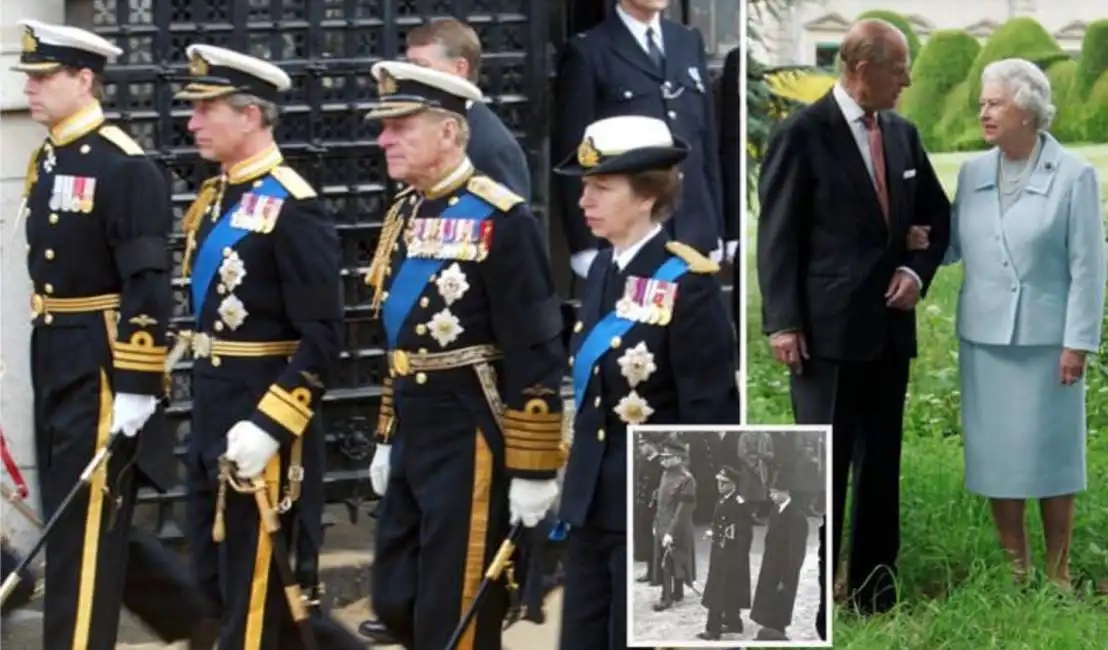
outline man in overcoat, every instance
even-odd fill
[[[664,471],[659,484],[657,510],[654,521],[655,565],[662,578],[662,592],[659,602],[654,605],[654,611],[663,611],[672,607],[674,603],[683,600],[685,584],[696,581],[695,533],[692,516],[696,501],[696,480],[687,468],[688,454],[685,444],[679,440],[669,439],[662,444],[662,451]]]
[[[770,515],[764,545],[764,555],[757,582],[753,606],[751,610],[751,620],[768,630],[775,639],[783,638],[787,627],[791,624],[800,575],[806,554],[808,534],[807,506],[802,500],[793,498],[788,488],[780,487],[771,490],[771,498],[776,505]]]

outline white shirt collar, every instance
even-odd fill
[[[624,271],[640,250],[654,237],[660,233],[662,229],[660,224],[655,224],[651,231],[640,240],[625,249],[621,251],[613,251],[613,259],[620,272]]]
[[[864,109],[845,91],[840,82],[836,82],[832,89],[833,96],[842,113],[848,124],[852,125],[863,117],[865,113]]]
[[[789,505],[791,501],[791,497],[787,497],[785,501],[778,506],[778,513],[780,513]]]
[[[655,42],[660,50],[664,53],[665,49],[663,44],[660,14],[655,14],[650,23],[644,23],[639,21],[624,10],[622,6],[617,3],[616,8],[616,13],[643,49],[647,51],[647,38],[646,33],[648,28],[653,28],[653,34]]]

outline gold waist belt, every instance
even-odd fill
[[[56,298],[33,293],[31,297],[31,310],[32,318],[36,318],[40,315],[54,313],[66,314],[89,313],[118,309],[121,303],[121,294],[111,294],[74,298]]]
[[[224,356],[228,357],[249,358],[277,356],[289,356],[294,354],[300,341],[279,341],[257,342],[235,341],[221,340],[204,333],[187,332],[177,335],[181,337],[187,337],[194,357],[217,359]]]
[[[388,354],[390,376],[401,377],[418,372],[434,372],[478,365],[499,359],[502,355],[494,344],[482,344],[449,351],[432,353],[428,352],[412,352],[401,350],[392,350]]]

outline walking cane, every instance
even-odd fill
[[[27,554],[0,587],[0,604],[6,601],[20,581],[19,574],[27,568],[44,547],[47,539],[54,527],[81,491],[90,484],[93,476],[110,458],[125,438],[121,433],[112,434],[107,444],[98,451],[82,472],[77,483],[72,487],[55,512],[44,525],[40,536]]]
[[[281,533],[280,522],[275,506],[271,503],[265,478],[259,475],[247,480],[238,479],[234,462],[222,456],[219,461],[221,483],[228,485],[239,494],[253,494],[258,508],[260,519],[259,525],[267,532],[272,549],[272,562],[278,571],[291,615],[296,626],[305,650],[319,650],[300,585],[294,576],[289,559],[288,546],[285,539]]]
[[[501,545],[489,566],[481,583],[474,597],[446,645],[445,650],[455,650],[469,626],[473,621],[482,602],[493,582],[497,581],[507,570],[509,574],[509,583],[514,582],[511,573],[511,558],[517,543],[524,529],[522,523],[517,523],[511,529],[508,535]]]

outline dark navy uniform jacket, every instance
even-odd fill
[[[302,440],[304,471],[311,479],[303,483],[302,505],[311,531],[316,532],[318,517],[309,511],[321,505],[324,444],[321,417],[316,417],[328,383],[333,378],[341,346],[340,248],[335,224],[310,185],[285,162],[275,146],[230,169],[224,182],[217,178],[206,180],[185,218],[187,245],[186,259],[196,331],[224,345],[272,343],[275,353],[253,359],[220,354],[215,344],[209,354],[194,349],[194,393],[199,381],[223,390],[227,401],[194,404],[194,441],[209,462],[223,453],[226,431],[238,420],[249,420],[269,434],[287,451],[294,440]],[[222,216],[213,221],[217,208]]]
[[[563,52],[555,81],[555,104],[551,151],[555,165],[577,150],[587,125],[612,116],[641,115],[665,120],[673,133],[691,144],[691,152],[682,165],[683,191],[673,218],[665,226],[670,235],[706,254],[715,249],[724,235],[719,152],[714,114],[714,101],[707,68],[705,48],[701,35],[695,30],[664,19],[661,23],[664,70],[655,65],[618,15],[614,13],[600,25],[569,40]],[[600,246],[587,228],[578,203],[581,192],[581,179],[558,176],[554,180],[571,254]]]
[[[99,104],[92,104],[65,121],[33,154],[27,172],[24,212],[28,268],[34,296],[32,310],[39,347],[73,359],[70,376],[37,377],[42,390],[67,390],[89,368],[80,361],[93,355],[103,357],[112,391],[159,396],[163,393],[167,327],[172,307],[167,237],[173,225],[166,176],[131,137],[115,126],[106,124]],[[154,421],[144,428],[138,464],[155,484],[166,489],[176,484],[169,431]],[[115,296],[116,305],[94,307],[80,314],[51,309],[49,301],[70,301]]]
[[[467,118],[470,130],[470,138],[467,148],[467,154],[475,168],[506,187],[530,204],[531,198],[531,178],[527,159],[519,142],[500,118],[487,104],[476,102],[468,109]]]
[[[592,525],[610,531],[624,531],[626,526],[626,464],[627,428],[629,424],[733,425],[740,422],[735,335],[715,276],[718,265],[660,232],[645,243],[622,272],[615,269],[611,248],[601,251],[591,268],[571,347],[575,398],[579,403],[574,422],[574,436],[563,484],[560,517],[572,526]],[[624,297],[631,304],[651,303],[658,296],[668,315],[656,324],[637,321],[621,329],[608,329],[603,322]],[[682,268],[688,269],[670,282],[647,284],[658,273]],[[582,378],[588,379],[582,392]]]
[[[503,443],[494,434],[489,442],[495,456],[503,461],[510,476],[535,479],[554,478],[562,462],[562,403],[559,392],[565,364],[560,298],[555,290],[538,225],[521,197],[476,171],[468,159],[436,188],[424,193],[410,187],[399,193],[386,218],[377,252],[366,281],[375,287],[391,355],[405,354],[413,371],[387,378],[377,426],[377,443],[387,443],[404,433],[403,417],[398,418],[393,399],[401,408],[405,394],[440,395],[447,405],[462,401],[480,420],[487,420],[493,411],[503,412]],[[491,405],[472,364],[424,372],[417,369],[429,356],[477,350],[477,345],[495,349],[499,358],[490,362],[498,405]],[[498,427],[492,421],[489,434]]]

